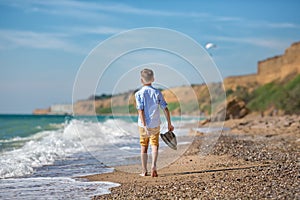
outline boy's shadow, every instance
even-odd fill
[[[258,165],[256,166],[240,167],[235,168],[231,168],[215,169],[206,170],[194,171],[185,172],[171,173],[166,173],[160,174],[160,177],[172,176],[179,175],[197,174],[204,173],[221,172],[226,171],[244,170],[255,168],[264,167],[269,167],[269,165]]]

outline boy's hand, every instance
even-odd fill
[[[173,131],[174,130],[174,126],[170,124],[169,126],[168,124],[168,129],[169,131]]]
[[[147,126],[144,126],[144,130],[145,130],[147,136],[151,136],[150,132],[148,130]]]

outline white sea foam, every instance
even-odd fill
[[[57,160],[65,159],[66,157],[79,152],[99,152],[96,154],[105,157],[104,153],[98,153],[105,149],[110,151],[135,144],[138,137],[135,123],[130,123],[120,120],[111,120],[113,119],[102,122],[94,122],[78,120],[73,120],[62,129],[50,131],[41,131],[29,137],[23,138],[14,138],[9,140],[1,141],[3,142],[24,141],[24,145],[20,148],[0,153],[0,178],[17,177],[28,175],[32,173],[35,168],[53,164]],[[133,147],[128,149],[137,149]]]
[[[115,187],[119,186],[119,184],[107,182],[86,182],[82,180],[76,180],[71,178],[63,177],[54,177],[52,178],[26,178],[4,179],[0,180],[0,199],[6,200],[15,199],[91,199],[92,196],[97,195],[110,193],[109,188]]]
[[[44,165],[52,164],[55,160],[63,158],[82,149],[83,149],[79,142],[69,140],[65,137],[66,133],[62,130],[56,131],[44,131],[39,133],[33,137],[20,148],[10,151],[2,153],[0,163],[0,177],[2,178],[24,176],[32,173],[35,167],[40,167]]]

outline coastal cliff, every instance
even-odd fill
[[[229,77],[224,79],[224,83],[226,90],[230,89],[235,90],[239,86],[245,87],[249,89],[252,89],[258,86],[266,84],[274,81],[277,82],[283,81],[286,79],[290,79],[294,77],[298,74],[300,74],[300,42],[295,42],[290,47],[285,50],[284,54],[263,60],[258,62],[257,73],[248,75],[240,76],[235,76]]]
[[[165,99],[168,103],[168,107],[172,114],[172,115],[189,114],[198,114],[199,107],[198,102],[201,102],[200,110],[205,111],[205,107],[207,107],[210,103],[210,98],[207,86],[204,84],[201,85],[185,86],[170,88],[161,91]],[[135,107],[136,107],[134,95],[135,91],[130,91],[125,93],[114,96],[110,98],[102,99],[91,99],[87,100],[79,101],[74,104],[73,110],[74,114],[79,115],[109,114],[113,113],[118,114],[134,114],[137,112]],[[222,84],[214,84],[220,87]]]

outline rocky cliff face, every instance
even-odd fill
[[[230,89],[235,90],[238,88],[236,87],[254,88],[258,85],[257,78],[257,74],[252,74],[250,75],[238,76],[234,76],[228,77],[224,79],[224,83],[226,90]]]
[[[288,77],[295,76],[300,73],[300,42],[292,44],[289,48],[288,47],[283,55],[277,56],[258,62],[258,70],[257,74],[248,75],[242,76],[229,77],[224,80],[226,90],[231,89],[235,90],[237,86],[255,87],[257,85],[263,85],[275,81],[282,81]]]
[[[280,80],[278,81],[283,80],[287,77],[291,75],[299,74],[300,72],[300,42],[292,44],[288,49],[287,48],[283,55],[267,59],[258,63],[258,72],[257,81],[261,84],[265,84],[273,81]]]
[[[47,109],[35,109],[33,112],[34,115],[45,115],[50,113],[50,108],[45,108]]]

